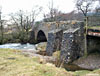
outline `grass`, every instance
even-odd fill
[[[90,71],[86,70],[76,71],[73,73],[75,76],[100,76],[100,69],[96,69],[98,70]]]
[[[27,57],[27,56],[22,54],[21,51],[17,50],[7,49],[0,49],[0,76],[73,76],[64,69],[60,68],[56,68],[55,66],[48,64],[41,64],[38,62],[38,58],[34,57],[30,58],[32,57]]]
[[[79,76],[87,76],[85,75],[91,72],[86,70],[82,70],[80,71],[76,71],[75,70],[74,75]]]
[[[86,28],[91,29],[95,29],[100,30],[100,26],[89,26]]]
[[[83,70],[71,72],[69,72],[62,68],[58,68],[56,67],[52,64],[47,63],[45,64],[40,64],[39,62],[39,58],[35,57],[28,57],[28,55],[26,54],[22,54],[20,50],[6,49],[0,49],[0,76],[100,76],[100,69],[95,70],[93,71]]]

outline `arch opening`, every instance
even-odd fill
[[[41,30],[38,32],[37,38],[37,42],[46,42],[47,40],[45,33]]]
[[[92,36],[87,36],[87,42],[88,40],[87,44],[87,47],[88,53],[99,53],[100,55],[100,37]]]

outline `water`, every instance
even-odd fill
[[[15,43],[8,43],[10,44],[6,44],[0,45],[0,48],[8,48],[12,49],[25,50],[36,50],[36,49],[35,45],[29,44],[30,43],[25,44]]]

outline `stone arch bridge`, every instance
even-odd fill
[[[84,56],[85,52],[85,34],[84,23],[79,21],[61,21],[59,22],[43,22],[35,25],[32,30],[31,35],[31,39],[33,39],[33,41],[40,42],[47,41],[47,46],[46,51],[47,55],[52,55],[53,53],[54,52],[60,50],[61,52],[60,56],[61,60],[65,59],[66,64],[67,63],[71,62],[76,59],[82,56]],[[87,35],[88,37],[86,38],[90,38],[88,40],[89,42],[87,43],[88,51],[86,52],[92,52],[90,51],[96,48],[94,47],[93,46],[91,50],[90,48],[91,48],[90,46],[92,45],[97,46],[95,45],[99,44],[97,48],[95,49],[100,49],[98,48],[100,45],[100,41],[97,43],[95,43],[96,39],[98,41],[100,38],[94,38],[96,37],[100,37],[99,35],[100,35],[100,33],[99,33],[100,31],[97,34],[97,31],[95,35],[95,31],[94,31],[90,29],[89,28]],[[93,42],[92,44],[90,43]]]
[[[72,27],[75,27],[73,28],[78,27],[79,23],[77,26],[76,21],[61,21],[59,22],[43,22],[39,24],[35,24],[37,25],[33,26],[32,30],[31,37],[32,38],[36,41],[38,42],[38,41],[42,42],[40,41],[47,41],[48,39],[48,33],[52,31],[56,32],[58,30],[66,30]],[[71,24],[71,22],[72,22],[72,23]]]

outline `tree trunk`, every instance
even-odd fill
[[[85,34],[85,48],[84,55],[87,56],[87,29],[88,21],[88,17],[85,17],[85,31],[86,29]]]
[[[1,16],[1,10],[0,12],[0,24],[1,36],[1,43],[3,43],[3,28]]]

